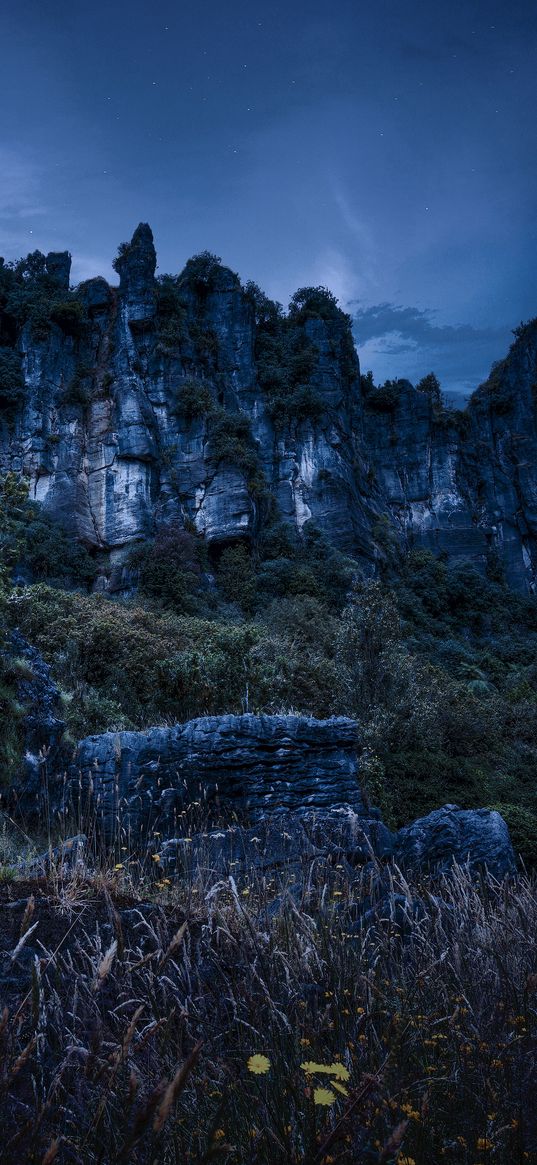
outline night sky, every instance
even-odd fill
[[[372,368],[378,380],[401,374],[414,380],[434,368],[448,392],[469,393],[507,349],[512,327],[537,314],[536,240],[537,234],[537,8],[532,0],[307,0],[175,0],[5,0],[1,6],[0,253],[10,260],[33,249],[70,249],[75,281],[98,273],[116,281],[110,265],[118,245],[142,219],[153,226],[161,272],[177,272],[190,255],[206,248],[285,305],[297,286],[321,283],[331,288],[356,318],[356,333],[363,369]]]

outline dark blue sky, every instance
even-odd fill
[[[154,228],[161,272],[179,270],[191,253],[207,248],[284,303],[299,285],[326,283],[354,315],[362,364],[380,379],[399,374],[415,379],[434,367],[448,390],[463,392],[475,387],[508,345],[512,326],[536,314],[537,160],[537,11],[532,0],[335,0],[128,0],[4,0],[1,17],[0,126],[0,253],[11,259],[35,248],[72,250],[75,280],[99,273],[113,278],[110,263],[118,244],[144,219]]]

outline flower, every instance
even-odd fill
[[[124,869],[124,867],[123,863],[117,863],[114,867],[115,871]]]
[[[158,864],[161,860],[161,858],[159,854],[152,854],[151,856],[153,861],[154,861]]]
[[[266,1074],[269,1070],[271,1065],[269,1059],[262,1054],[254,1054],[247,1060],[247,1067],[249,1071],[255,1074]]]
[[[316,1088],[313,1094],[314,1104],[318,1106],[328,1106],[332,1104],[336,1101],[337,1097],[331,1090],[324,1088]]]
[[[315,1061],[308,1061],[303,1063],[299,1066],[308,1074],[320,1073],[332,1075],[341,1080],[349,1081],[349,1072],[343,1064],[336,1062],[327,1065],[314,1062]]]

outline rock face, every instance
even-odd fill
[[[529,325],[462,414],[448,413],[404,380],[397,383],[394,399],[383,400],[362,385],[348,318],[333,305],[312,310],[308,303],[282,323],[237,276],[208,257],[190,261],[181,276],[155,280],[156,256],[150,227],[142,223],[116,259],[120,287],[111,287],[98,277],[69,292],[70,255],[58,252],[32,259],[49,296],[39,317],[21,314],[0,291],[0,345],[20,354],[26,388],[18,406],[0,413],[0,469],[11,468],[28,476],[31,494],[100,557],[105,586],[132,546],[169,520],[192,524],[214,547],[255,539],[270,515],[288,523],[299,532],[312,523],[334,544],[355,555],[367,572],[386,554],[386,542],[440,548],[455,557],[468,556],[482,568],[493,551],[500,560],[513,587],[533,587],[537,543],[537,437],[535,391],[537,380],[537,325]]]
[[[136,843],[152,829],[167,836],[174,831],[185,808],[195,802],[241,814],[254,821],[271,812],[309,807],[320,809],[344,803],[364,814],[365,810],[359,783],[356,755],[357,723],[342,717],[323,721],[297,716],[259,716],[249,715],[200,718],[171,728],[155,728],[145,732],[107,733],[85,739],[79,744],[72,775],[72,796],[76,796],[80,780],[85,794],[90,794],[105,836],[112,837],[119,828]]]
[[[89,798],[97,827],[108,841],[118,837],[138,851],[148,843],[159,852],[162,871],[178,872],[201,866],[223,874],[254,867],[262,871],[328,856],[356,867],[374,859],[394,858],[400,865],[444,873],[454,860],[476,869],[486,867],[499,878],[515,870],[515,860],[506,824],[498,813],[485,810],[465,811],[448,805],[392,835],[376,810],[369,807],[360,787],[357,757],[358,723],[342,717],[324,721],[294,716],[245,716],[203,717],[175,727],[138,732],[105,733],[80,742],[68,792],[72,801]],[[203,830],[185,838],[184,816],[194,804],[208,821],[217,810],[227,823],[234,816],[236,825]]]
[[[393,851],[393,836],[379,818],[378,811],[360,812],[348,805],[317,809],[296,809],[290,812],[270,812],[253,827],[247,828],[236,825],[195,834],[191,838],[173,837],[158,845],[161,872],[184,875],[194,870],[211,871],[221,875],[242,875],[254,870],[266,874],[283,870],[286,874],[301,873],[305,867],[318,859],[329,858],[344,868],[361,866],[374,858],[390,858]]]
[[[400,830],[395,841],[394,854],[397,861],[407,867],[439,873],[447,872],[454,861],[460,864],[468,863],[472,869],[486,869],[496,877],[502,877],[515,871],[516,862],[506,823],[498,812],[486,810],[462,810],[454,805],[446,805]]]
[[[494,366],[488,380],[475,392],[464,412],[440,410],[428,394],[416,391],[408,381],[398,381],[397,392],[380,408],[368,409],[366,397],[365,440],[381,491],[399,528],[409,543],[447,553],[450,558],[470,560],[481,568],[493,554],[501,564],[512,588],[534,590],[537,565],[537,320],[522,328],[506,359]]]

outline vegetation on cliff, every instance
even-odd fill
[[[530,861],[537,859],[537,799],[535,779],[537,736],[537,608],[534,599],[513,594],[497,576],[487,579],[467,564],[450,565],[426,551],[413,552],[377,582],[361,579],[356,565],[311,530],[305,540],[294,539],[286,528],[274,524],[252,553],[241,545],[224,550],[218,562],[210,562],[202,538],[172,525],[131,556],[131,570],[138,572],[138,595],[117,599],[87,592],[96,568],[90,556],[28,500],[14,477],[3,478],[4,621],[17,626],[43,654],[63,692],[64,712],[72,738],[113,728],[135,728],[208,714],[290,710],[323,717],[338,713],[355,716],[361,724],[363,778],[393,824],[399,825],[449,800],[469,808],[487,804],[499,808],[511,825],[515,847]],[[30,584],[10,589],[6,571],[16,565],[18,577]],[[18,762],[12,739],[9,748],[11,769]]]

